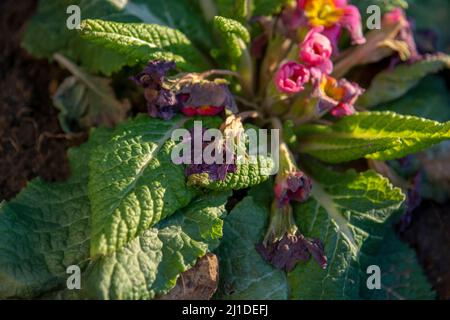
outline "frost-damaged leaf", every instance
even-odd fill
[[[72,175],[68,182],[54,183],[48,183],[38,179],[33,180],[13,201],[0,203],[0,298],[31,298],[64,284],[67,277],[66,268],[71,265],[85,266],[89,256],[89,224],[90,207],[87,195],[88,161],[91,149],[107,140],[110,133],[107,129],[96,129],[96,138],[92,139],[81,147],[69,150]]]
[[[225,43],[224,47],[227,53],[233,60],[241,58],[242,53],[246,46],[246,43],[250,43],[250,35],[247,29],[239,22],[235,20],[226,18],[217,15],[214,19],[214,25],[220,34],[223,39]]]
[[[377,111],[391,111],[405,115],[410,115],[443,122],[450,120],[450,93],[447,87],[445,79],[436,75],[430,75],[423,79],[417,87],[406,95],[398,99],[373,109]]]
[[[438,54],[429,56],[425,59],[412,64],[402,64],[396,67],[392,70],[386,70],[376,75],[370,86],[362,96],[357,100],[357,105],[368,108],[389,102],[402,96],[419,83],[421,79],[430,74],[438,72],[446,68],[450,68],[450,56],[443,54]]]
[[[103,299],[151,299],[158,295],[164,294],[174,287],[177,279],[180,274],[195,265],[197,259],[216,248],[222,235],[223,222],[221,218],[225,212],[225,205],[228,197],[227,193],[220,195],[210,195],[194,200],[188,207],[181,210],[169,218],[142,233],[141,235],[129,242],[122,248],[113,253],[97,258],[88,269],[86,275],[84,295],[90,298]]]
[[[66,78],[59,87],[53,98],[53,102],[55,106],[60,112],[58,117],[60,124],[64,131],[69,132],[103,125],[111,127],[120,122],[124,119],[130,106],[129,102],[122,102],[117,99],[113,90],[110,85],[109,79],[91,75],[81,68],[77,66],[60,54],[55,54],[54,59],[71,72],[73,76]]]
[[[98,147],[93,153],[90,162],[89,196],[92,206],[91,255],[106,254],[121,248],[141,233],[189,203],[196,193],[186,186],[183,166],[174,164],[171,159],[171,150],[176,143],[170,139],[172,131],[183,126],[186,118],[176,117],[169,121],[165,121],[151,118],[146,115],[141,115],[117,127],[108,143]]]
[[[130,23],[123,23],[99,20],[92,20],[88,19],[82,21],[80,33],[81,38],[111,50],[122,56],[129,66],[146,63],[150,60],[158,59],[176,62],[178,69],[185,71],[200,71],[208,68],[208,64],[205,59],[184,34],[177,30],[167,27],[154,24]]]
[[[201,48],[206,50],[212,47],[212,42],[211,30],[203,20],[199,11],[186,1],[173,0],[159,1],[135,0],[120,1],[114,0],[47,0],[40,1],[37,12],[28,25],[23,42],[24,47],[35,56],[51,58],[54,53],[59,52],[82,65],[91,72],[101,72],[108,75],[119,70],[128,63],[121,55],[102,46],[98,46],[80,39],[77,30],[69,30],[65,24],[69,16],[66,11],[70,5],[78,5],[83,19],[100,19],[121,22],[139,22],[163,25],[179,30],[184,33]]]
[[[416,117],[399,115],[391,112],[362,112],[351,116],[345,117],[330,126],[320,125],[305,125],[299,129],[299,150],[329,163],[338,163],[363,158],[382,160],[390,160],[399,158],[419,151],[450,138],[450,122],[441,123]]]
[[[236,166],[236,173],[228,172],[224,180],[211,180],[208,174],[195,174],[190,176],[187,183],[198,187],[216,191],[227,191],[243,189],[257,185],[265,181],[269,178],[273,168],[274,163],[270,157],[261,156],[257,156],[255,162],[253,163],[248,160],[245,162]]]
[[[359,299],[360,265],[360,257],[378,252],[379,244],[386,231],[386,222],[393,212],[399,208],[405,198],[400,189],[393,187],[388,180],[372,171],[358,174],[354,171],[348,171],[344,173],[336,173],[322,166],[307,164],[308,173],[314,178],[313,196],[308,202],[295,207],[296,220],[300,230],[308,237],[320,238],[324,243],[329,266],[324,270],[313,260],[303,265],[298,265],[288,276],[291,299]]]
[[[368,276],[366,272],[362,272],[361,287],[361,297],[365,299],[380,300],[434,300],[436,296],[426,278],[417,260],[415,251],[406,244],[401,242],[396,236],[392,226],[383,239],[378,255],[370,258],[370,265],[376,265],[380,267],[381,273],[381,290],[368,290],[366,282]]]
[[[252,196],[248,196],[236,206],[226,218],[224,225],[224,236],[220,246],[217,251],[219,257],[220,267],[220,271],[219,290],[215,298],[222,299],[275,299],[279,300],[288,298],[288,291],[285,273],[276,269],[263,260],[259,253],[254,249],[256,244],[262,241],[268,221],[269,216],[269,212],[268,208],[256,202]]]

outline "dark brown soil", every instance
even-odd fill
[[[0,4],[0,41],[2,49],[0,53],[0,200],[13,198],[32,178],[39,176],[50,181],[64,180],[68,177],[69,173],[66,151],[70,145],[80,141],[71,136],[64,135],[58,123],[57,112],[52,105],[50,94],[56,87],[58,82],[64,74],[56,65],[50,65],[47,61],[32,59],[20,46],[20,42],[27,19],[33,14],[36,4],[35,0],[3,0]]]

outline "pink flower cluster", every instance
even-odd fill
[[[323,29],[323,27],[317,27],[310,30],[299,47],[299,60],[302,61],[302,64],[292,61],[283,64],[279,69],[275,76],[275,85],[279,91],[290,94],[297,93],[304,90],[304,85],[311,80],[314,84],[321,78],[322,74],[331,74],[333,67],[333,65],[330,59],[332,54],[332,47],[329,39],[320,33]]]
[[[356,111],[353,106],[357,99],[364,91],[357,84],[349,82],[344,79],[338,81],[330,76],[333,70],[333,65],[331,58],[333,51],[333,47],[328,37],[323,34],[324,28],[322,25],[311,29],[307,34],[302,42],[299,46],[298,62],[291,61],[283,63],[275,75],[275,85],[279,92],[290,94],[294,94],[303,91],[307,83],[310,82],[314,88],[313,94],[319,98],[321,106],[327,106],[327,108],[333,116],[338,117],[352,114]]]

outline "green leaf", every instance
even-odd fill
[[[250,35],[247,29],[239,22],[235,20],[219,16],[215,16],[214,19],[214,25],[217,30],[224,41],[224,47],[227,53],[231,58],[233,60],[239,59],[242,55],[243,51],[246,47],[246,43],[250,43]]]
[[[90,298],[101,299],[151,299],[158,295],[164,294],[174,287],[179,275],[193,266],[199,257],[216,248],[222,235],[222,229],[223,221],[220,219],[225,212],[225,205],[228,194],[221,195],[210,195],[196,200],[187,207],[154,227],[146,230],[143,234],[129,242],[121,249],[95,260],[86,275],[86,289],[85,295]]]
[[[386,70],[376,75],[367,91],[359,98],[357,104],[360,106],[370,108],[399,98],[405,94],[419,83],[421,79],[430,74],[438,72],[446,68],[450,68],[450,56],[442,54],[437,54],[412,64],[402,64],[396,67],[392,70]]]
[[[441,123],[416,117],[399,115],[391,112],[362,112],[351,116],[345,117],[330,126],[318,125],[305,125],[299,129],[299,143],[300,151],[314,156],[326,162],[335,163],[344,162],[363,158],[381,160],[390,160],[399,158],[419,151],[450,138],[450,123]]]
[[[282,7],[292,1],[288,0],[254,0],[254,7],[253,16],[257,16],[264,15],[268,16],[271,15],[275,15],[281,12]]]
[[[191,175],[188,180],[188,184],[202,188],[217,191],[227,191],[243,189],[257,185],[265,181],[270,177],[274,164],[271,158],[262,156],[257,156],[255,163],[252,163],[248,160],[241,164],[236,165],[236,173],[227,173],[227,174],[224,180],[210,180],[208,174],[199,174]]]
[[[363,273],[363,279],[361,279],[361,295],[363,299],[380,300],[434,300],[436,296],[426,278],[417,260],[415,251],[406,244],[401,242],[396,236],[393,228],[391,227],[383,239],[379,253],[370,259],[370,264],[379,266],[381,271],[381,290],[368,290],[366,285],[367,273]]]
[[[176,143],[170,139],[172,131],[183,126],[186,118],[176,117],[169,121],[152,119],[146,115],[142,115],[119,126],[108,143],[98,147],[93,153],[90,160],[89,196],[92,206],[91,255],[107,254],[121,248],[149,228],[188,204],[195,195],[195,191],[190,189],[186,186],[183,166],[174,164],[171,159],[171,150]]]
[[[430,0],[426,1],[416,0],[409,0],[409,7],[406,14],[414,20],[414,30],[421,31],[425,30],[434,32],[437,36],[437,50],[441,51],[450,52],[450,30],[448,27],[448,22],[450,18],[450,2],[443,0]],[[433,44],[434,40],[425,38],[427,36],[426,32],[424,36],[419,34],[419,40],[423,46],[424,43],[428,44],[424,48],[431,49],[435,49]],[[431,11],[430,8],[434,8]]]
[[[178,30],[154,24],[124,23],[97,20],[84,20],[81,25],[80,36],[84,39],[103,47],[110,49],[123,57],[123,61],[127,61],[127,65],[132,66],[139,64],[144,64],[150,60],[159,59],[176,61],[178,69],[185,71],[200,71],[208,68],[208,64],[202,56],[200,52],[196,49],[185,35]]]
[[[70,149],[69,154],[72,176],[67,182],[53,183],[48,183],[38,178],[32,181],[28,185],[13,201],[0,203],[0,298],[31,298],[64,284],[67,277],[66,268],[71,265],[85,266],[89,255],[89,236],[90,223],[89,219],[90,207],[87,195],[88,165],[88,160],[91,149],[107,140],[110,132],[104,129],[96,129],[96,138],[78,148]]]
[[[376,111],[392,111],[400,114],[420,117],[436,121],[445,122],[450,120],[450,94],[444,78],[434,75],[430,75],[423,79],[416,88],[403,97],[381,106],[375,108]]]
[[[139,22],[163,25],[179,30],[188,35],[195,44],[205,50],[209,50],[213,45],[211,30],[207,26],[200,13],[186,1],[172,0],[161,1],[135,0],[122,1],[112,0],[46,0],[40,2],[36,15],[29,22],[22,45],[32,54],[38,57],[51,58],[54,53],[58,52],[77,62],[81,62],[81,65],[91,72],[101,72],[108,75],[119,70],[129,62],[121,55],[102,46],[98,46],[80,39],[77,30],[69,30],[65,24],[70,15],[65,12],[70,5],[76,5],[80,7],[82,19],[98,19],[122,22]]]
[[[217,6],[219,11],[219,15],[228,18],[232,18],[239,21],[244,22],[254,16],[260,16],[264,15],[266,16],[275,15],[281,12],[282,6],[290,2],[290,0],[216,0]]]
[[[269,212],[268,208],[256,202],[253,197],[249,196],[236,205],[236,206],[226,218],[224,225],[224,235],[220,246],[217,251],[219,257],[220,269],[220,279],[218,292],[215,298],[222,299],[286,299],[288,295],[288,291],[285,273],[276,269],[264,261],[255,248],[256,244],[262,241],[268,221],[269,216]]]
[[[68,69],[73,75],[65,79],[59,87],[53,98],[53,102],[55,106],[60,112],[58,117],[60,124],[64,131],[69,132],[85,129],[102,125],[111,127],[125,119],[127,112],[130,107],[129,103],[124,103],[117,100],[114,92],[110,85],[109,79],[91,75],[81,68],[78,67],[66,58],[59,54],[55,54],[54,58],[64,67]]]
[[[328,260],[328,266],[324,271],[315,261],[311,260],[305,264],[299,264],[288,276],[291,299],[359,299],[360,270],[361,258],[367,255],[372,255],[378,252],[380,242],[385,233],[387,220],[401,205],[405,198],[400,189],[393,187],[387,179],[372,171],[357,173],[353,170],[342,173],[334,172],[322,166],[310,164],[306,166],[308,174],[314,178],[312,198],[305,203],[295,207],[296,220],[300,230],[305,236],[320,239],[324,242],[325,250]]]

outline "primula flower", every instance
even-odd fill
[[[330,58],[332,54],[332,47],[330,42],[328,38],[320,33],[325,28],[321,27],[315,27],[309,31],[305,38],[299,47],[299,58],[303,63],[309,67],[317,68],[317,69],[326,74],[330,74],[332,72],[333,66],[332,62]]]
[[[335,78],[328,76],[324,76],[317,91],[316,95],[318,95],[320,100],[319,105],[320,112],[330,111],[333,116],[338,117],[347,116],[355,113],[354,104],[358,98],[364,91],[358,84],[350,82],[345,79],[336,80]]]
[[[188,177],[188,184],[195,185],[198,178],[203,178],[203,176],[200,177],[199,175],[207,174],[210,181],[223,180],[225,179],[227,173],[232,173],[236,172],[236,166],[234,156],[227,164],[226,157],[227,151],[227,146],[225,142],[219,142],[222,143],[223,156],[223,160],[222,163],[216,163],[208,164],[204,163],[196,164],[193,163],[186,166],[185,173],[186,177]],[[191,156],[191,160],[193,160],[195,156],[195,152],[194,147],[196,138],[203,138],[204,133],[207,129],[203,129],[201,137],[197,137],[191,129],[190,134],[187,139],[182,143],[189,143],[192,151]],[[201,154],[203,154],[204,149],[211,144],[216,143],[216,141],[202,141],[202,147]]]
[[[291,61],[286,63],[285,63],[280,67],[275,76],[275,84],[277,89],[281,92],[290,94],[297,93],[304,90],[304,84],[310,80],[310,71],[304,66],[295,62]]]
[[[288,172],[286,175],[278,175],[275,183],[274,190],[275,196],[279,203],[280,207],[286,205],[292,201],[303,202],[307,200],[310,194],[312,188],[312,184],[310,178],[306,176],[303,172],[299,171]]]
[[[184,86],[181,90],[182,100],[181,112],[188,116],[200,115],[203,116],[212,116],[220,114],[225,108],[233,113],[237,113],[237,107],[233,96],[225,83],[204,80]]]
[[[308,20],[310,26],[315,27],[322,26],[325,28],[323,33],[329,38],[334,48],[337,49],[337,42],[343,28],[347,29],[351,36],[353,44],[362,44],[366,42],[362,32],[361,17],[358,9],[354,5],[349,5],[347,0],[298,0],[298,7],[305,12],[304,14]]]
[[[265,246],[261,243],[256,246],[257,250],[265,260],[269,262],[278,269],[288,272],[293,271],[298,261],[307,262],[310,258],[312,256],[323,270],[327,267],[327,258],[324,252],[324,247],[322,242],[318,239],[308,239],[299,233],[299,234],[292,236],[285,236],[279,241],[269,244]]]

